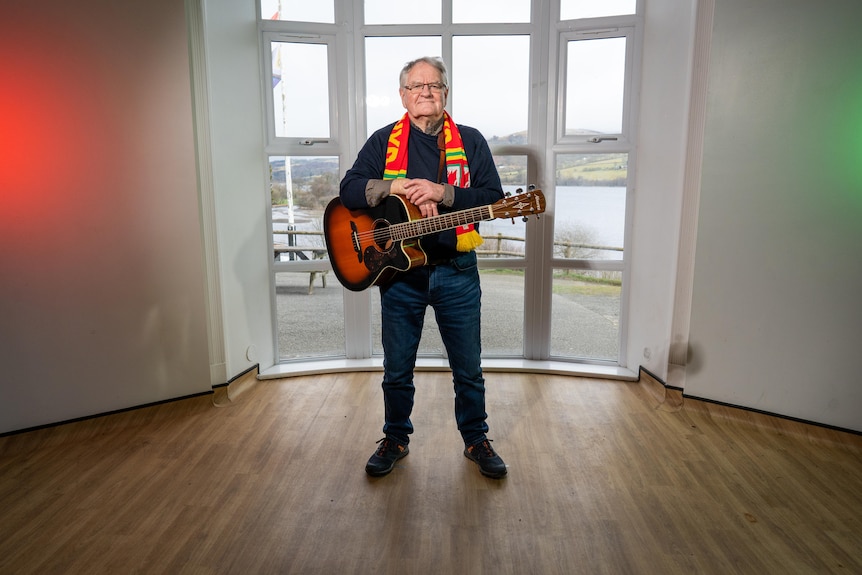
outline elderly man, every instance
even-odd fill
[[[456,422],[465,445],[464,456],[477,463],[482,474],[494,478],[504,478],[508,468],[490,445],[485,407],[485,385],[481,366],[480,301],[481,290],[475,248],[481,243],[477,223],[423,236],[420,241],[429,263],[400,273],[380,288],[384,358],[383,392],[385,409],[384,436],[365,468],[370,476],[382,476],[391,472],[397,461],[408,454],[409,435],[414,431],[410,418],[414,402],[414,369],[427,306],[432,306],[453,374]],[[400,74],[400,97],[406,113],[400,120],[375,132],[361,149],[354,164],[340,184],[341,203],[348,209],[372,209],[390,195],[402,195],[426,217],[491,204],[504,197],[501,184],[487,141],[476,129],[456,124],[445,110],[449,90],[447,69],[441,58],[425,57],[407,63]]]

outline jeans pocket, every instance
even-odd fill
[[[477,267],[477,257],[475,251],[472,251],[459,255],[451,260],[451,263],[454,268],[459,271],[465,271]]]

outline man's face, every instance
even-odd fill
[[[423,127],[427,124],[435,122],[442,118],[448,95],[448,87],[436,91],[428,86],[422,86],[409,91],[402,86],[399,90],[403,105],[412,121],[418,126]],[[442,83],[440,75],[436,68],[424,62],[418,62],[408,73],[404,85],[411,86],[433,83],[438,84]]]

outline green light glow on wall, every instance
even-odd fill
[[[849,90],[837,95],[834,108],[835,116],[832,123],[836,133],[832,134],[825,134],[824,141],[833,143],[826,146],[826,150],[833,152],[833,171],[832,175],[835,179],[834,184],[853,197],[857,208],[862,206],[862,78],[858,78]]]

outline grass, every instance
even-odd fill
[[[605,283],[596,283],[579,281],[565,282],[555,281],[553,288],[553,293],[563,295],[598,296],[609,296],[614,297],[619,295],[621,288],[619,285],[609,285]]]

